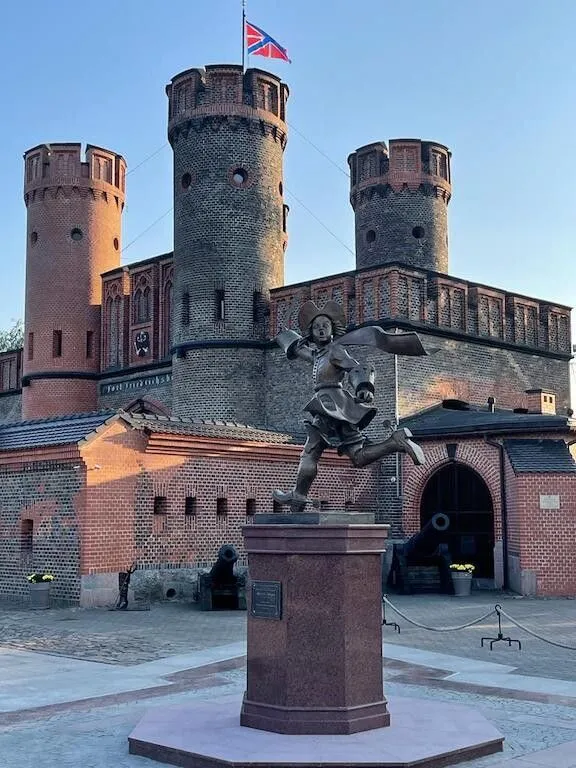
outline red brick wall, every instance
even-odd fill
[[[576,596],[575,544],[576,540],[576,476],[569,474],[523,474],[516,476],[515,513],[520,522],[521,533],[520,552],[520,568],[535,571],[537,580],[537,594],[544,596]],[[540,495],[559,495],[560,509],[540,509]]]
[[[87,469],[87,505],[81,521],[81,569],[83,574],[123,571],[135,560],[141,566],[195,566],[211,563],[222,543],[232,543],[243,553],[241,530],[246,523],[246,499],[255,499],[256,512],[272,512],[271,492],[276,487],[288,489],[294,484],[300,447],[212,440],[205,438],[184,438],[172,435],[153,435],[146,451],[146,438],[143,433],[132,430],[120,422],[115,422],[99,437],[80,449]],[[318,476],[312,490],[312,497],[328,502],[328,509],[343,509],[345,505],[356,511],[376,511],[377,470],[370,468],[360,470],[352,469],[347,461],[330,452],[323,457]],[[166,498],[166,516],[164,520],[154,519],[154,497]],[[196,515],[194,520],[185,516],[186,497],[196,497]],[[227,499],[227,517],[217,517],[217,497]]]

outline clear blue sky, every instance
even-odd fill
[[[291,86],[288,121],[345,171],[347,154],[365,143],[397,137],[418,137],[446,143],[453,151],[453,197],[450,207],[451,274],[570,305],[575,297],[574,225],[576,218],[574,31],[576,27],[575,0],[364,0],[355,3],[350,0],[248,0],[248,17],[290,50],[292,65],[254,57],[253,64],[279,73]],[[123,237],[125,247],[171,208],[171,151],[168,145],[137,169],[137,165],[165,144],[167,107],[164,86],[179,70],[211,63],[240,62],[241,0],[121,0],[80,3],[69,0],[29,0],[3,6],[0,58],[2,84],[0,230],[2,234],[0,328],[23,314],[25,250],[25,210],[22,200],[22,151],[45,141],[83,141],[122,152],[133,171],[129,173]],[[353,216],[348,201],[348,178],[293,130],[286,154],[285,186],[353,251]],[[292,282],[354,268],[353,255],[288,194],[291,207],[285,281]],[[170,213],[123,252],[124,264],[172,249],[172,219]]]

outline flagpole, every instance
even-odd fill
[[[246,58],[246,30],[245,32],[246,24],[246,0],[242,0],[242,71],[245,72]]]

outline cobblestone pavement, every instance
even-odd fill
[[[46,611],[32,611],[22,608],[0,607],[0,646],[59,655],[111,664],[134,665],[174,655],[188,653],[210,646],[224,645],[245,638],[246,612],[200,612],[195,605],[180,602],[153,605],[147,611],[112,611],[101,609],[53,609]]]
[[[47,611],[32,611],[22,608],[0,607],[0,646],[60,655],[112,664],[133,665],[173,655],[189,653],[207,647],[228,644],[245,638],[246,613],[242,612],[200,612],[195,604],[175,603],[152,604],[150,611],[109,611],[101,609],[54,609]],[[385,619],[398,622],[401,628],[400,635],[390,626],[384,627],[384,641],[420,649],[491,661],[516,667],[520,674],[576,680],[576,651],[556,647],[530,636],[507,621],[503,622],[504,634],[522,641],[522,651],[499,642],[492,651],[480,647],[481,636],[496,637],[497,624],[494,616],[479,624],[464,630],[451,632],[435,632],[415,627],[388,608]],[[471,621],[500,603],[507,613],[542,636],[576,648],[576,600],[516,598],[495,593],[484,593],[465,598],[446,596],[389,596],[390,601],[411,619],[433,627],[460,625]]]
[[[24,687],[25,702],[16,710],[6,709],[0,718],[0,768],[75,768],[80,765],[90,768],[153,768],[156,763],[127,754],[127,736],[147,709],[230,693],[241,695],[245,683],[243,659],[192,669],[174,666],[179,672],[168,674],[180,654],[196,658],[221,645],[220,656],[245,638],[246,613],[240,612],[201,613],[194,605],[176,602],[152,605],[149,611],[123,611],[60,609],[36,611],[0,605],[0,653],[11,659],[11,649],[27,650],[40,674],[32,678],[30,692]],[[447,678],[443,688],[444,674],[415,664],[386,660],[386,694],[455,702],[478,708],[506,737],[504,753],[463,764],[468,768],[526,768],[546,765],[565,768],[576,765],[576,696],[553,697],[549,700],[502,689],[488,691]],[[576,681],[576,650],[561,649],[533,638],[505,622],[504,633],[523,641],[522,651],[497,643],[493,652],[479,646],[481,636],[496,636],[495,617],[462,631],[435,632],[415,627],[388,609],[386,619],[399,621],[401,634],[388,625],[384,629],[386,643],[410,648],[514,666],[516,675],[528,675]],[[500,603],[505,611],[534,631],[554,641],[576,647],[576,600],[520,599],[492,592],[464,598],[437,596],[389,596],[392,603],[414,621],[436,627],[466,624]],[[101,663],[82,672],[92,679],[100,670],[126,677],[145,669],[145,662],[156,662],[166,669],[157,679],[150,671],[152,688],[120,688],[125,692],[82,701],[77,695],[38,710],[38,692],[59,684],[49,671],[56,664],[73,664],[44,654]],[[22,662],[22,675],[17,667],[11,667],[14,686],[26,671]],[[537,752],[552,749],[560,752]]]

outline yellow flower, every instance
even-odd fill
[[[50,582],[54,580],[54,576],[49,573],[33,573],[26,576],[28,583],[35,583]]]
[[[469,563],[465,564],[458,563],[454,563],[450,565],[450,569],[454,571],[466,573],[471,574],[476,570],[474,565]]]

